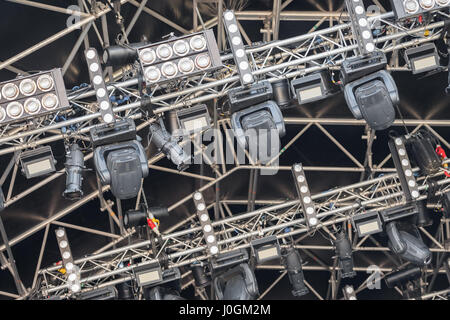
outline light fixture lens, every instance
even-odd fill
[[[9,117],[15,119],[19,118],[23,113],[24,110],[22,104],[16,101],[12,102],[7,105],[6,111]]]
[[[365,27],[369,24],[368,23],[367,19],[363,18],[360,18],[359,20],[359,24],[361,27]]]
[[[164,63],[161,68],[162,72],[163,75],[168,78],[171,78],[175,77],[178,72],[177,66],[172,62],[166,62],[168,63]]]
[[[240,58],[244,57],[245,53],[246,52],[242,49],[238,49],[237,51],[236,49],[236,55],[239,59]]]
[[[103,98],[106,94],[106,92],[103,88],[99,88],[96,93],[99,98]]]
[[[419,6],[416,0],[407,0],[404,2],[404,6],[405,10],[408,14],[412,14],[416,13],[419,9]]]
[[[218,252],[218,247],[216,246],[212,246],[210,249],[210,253],[213,254],[217,254]]]
[[[411,194],[413,198],[418,198],[419,196],[419,195],[418,191],[414,190]]]
[[[194,62],[189,58],[183,58],[178,62],[178,66],[179,70],[183,73],[189,73],[193,71],[194,69]]]
[[[63,251],[62,257],[65,259],[69,259],[71,255],[70,256],[70,252],[66,251],[64,253]]]
[[[86,57],[89,59],[93,59],[95,56],[95,51],[91,49],[92,50],[88,50],[86,53]]]
[[[176,54],[180,56],[183,56],[187,54],[189,50],[189,44],[184,40],[179,40],[175,42],[173,48]]]
[[[59,242],[60,247],[62,248],[66,248],[68,244],[66,240],[63,240]]]
[[[211,63],[211,61],[209,55],[205,54],[204,54],[197,56],[197,58],[195,59],[195,63],[198,68],[201,69],[205,69],[209,67]]]
[[[225,19],[229,21],[233,19],[234,17],[234,16],[233,12],[229,11],[225,13]]]
[[[150,67],[146,69],[145,73],[146,79],[150,82],[156,82],[160,79],[161,75],[161,73],[159,69],[155,67]]]
[[[234,46],[235,45],[236,46],[241,44],[241,38],[236,36],[232,38],[232,42]]]
[[[300,189],[301,192],[303,193],[307,193],[308,189],[306,186],[302,186]]]
[[[371,35],[372,34],[368,31],[367,30],[363,31],[362,35],[364,39],[369,39]]]
[[[75,273],[71,273],[68,277],[69,281],[75,281],[76,279],[77,278]]]
[[[36,114],[41,109],[41,105],[40,101],[36,98],[33,97],[26,100],[24,104],[25,111],[29,114]]]
[[[33,80],[29,79],[22,80],[19,86],[20,90],[23,95],[29,96],[34,94],[36,90],[36,84]]]
[[[205,49],[206,47],[206,42],[205,38],[201,35],[196,35],[190,40],[190,44],[191,48],[195,51],[200,51]]]
[[[11,83],[7,83],[2,89],[2,93],[3,97],[9,100],[13,100],[14,99],[18,96],[19,92],[19,91],[18,87],[15,84]]]
[[[313,218],[309,219],[310,226],[311,225],[316,225],[318,221],[317,222],[317,218]]]
[[[209,217],[207,214],[203,214],[200,216],[200,220],[203,222],[204,222],[208,221]]]
[[[50,75],[46,74],[45,75],[41,75],[37,80],[37,84],[39,89],[44,92],[48,91],[52,89],[54,84],[53,79]]]
[[[238,31],[238,28],[236,24],[230,24],[228,28],[229,32],[234,33]]]
[[[103,110],[107,110],[110,106],[110,104],[106,101],[102,101],[100,104],[100,108]]]
[[[3,107],[0,107],[0,121],[3,121],[5,118],[6,117],[6,113]]]
[[[96,75],[95,77],[94,75],[93,82],[95,85],[99,85],[101,84],[103,79],[102,78],[100,75]]]
[[[313,214],[314,212],[314,208],[313,207],[309,207],[306,209],[306,213],[309,214]]]
[[[201,200],[202,196],[200,192],[196,192],[194,195],[194,199],[197,200]]]
[[[149,64],[153,63],[156,59],[156,55],[154,51],[154,50],[147,48],[148,49],[143,49],[140,53],[140,57],[141,61],[145,64]]]
[[[207,242],[209,243],[213,243],[215,241],[215,237],[213,235],[209,235],[207,238]]]
[[[243,77],[243,79],[245,83],[249,83],[252,82],[252,75],[247,73],[247,75],[246,73]]]
[[[205,209],[205,204],[204,203],[200,203],[197,205],[197,209],[200,211],[206,210]]]
[[[50,110],[51,110],[55,109],[58,105],[58,99],[56,95],[52,93],[48,94],[46,94],[42,99],[42,105],[45,109]]]
[[[373,43],[367,43],[366,46],[366,50],[369,52],[373,52],[375,49],[375,47]]]
[[[428,10],[434,7],[435,3],[435,1],[433,0],[420,0],[420,5],[423,9]]]
[[[364,12],[364,8],[361,6],[356,6],[355,8],[355,12],[360,15],[361,14],[365,13]]]
[[[209,225],[205,225],[203,229],[205,230],[203,231],[208,233],[211,232],[212,228],[211,225],[207,224]]]
[[[108,113],[103,116],[103,120],[107,123],[111,123],[113,120],[113,116],[110,114]]]
[[[73,263],[69,262],[65,265],[66,270],[69,271],[73,269]]]
[[[99,70],[99,66],[98,63],[94,63],[96,62],[92,63],[89,67],[89,69],[93,72],[97,72]]]
[[[441,6],[445,6],[449,4],[450,4],[450,0],[436,0],[437,4]]]
[[[71,291],[74,292],[78,292],[80,290],[80,286],[77,284],[75,284],[71,286]]]
[[[162,60],[167,60],[171,58],[173,54],[172,48],[168,45],[167,44],[163,44],[157,47],[159,48],[156,49],[156,53],[158,57]]]
[[[248,62],[244,61],[243,61],[239,64],[239,68],[242,70],[246,70],[250,67],[249,66]]]
[[[57,237],[63,237],[65,233],[63,229],[58,229],[56,232]]]
[[[305,181],[305,177],[303,175],[299,175],[297,178],[297,181],[300,182],[304,182]]]
[[[402,165],[404,166],[408,166],[409,165],[409,161],[407,159],[403,159],[402,161]]]

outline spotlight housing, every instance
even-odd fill
[[[406,49],[404,54],[405,56],[405,60],[412,70],[412,74],[416,74],[434,70],[440,68],[438,52],[434,43],[427,43],[414,48]]]
[[[372,211],[370,212],[366,212],[362,214],[354,215],[352,219],[354,225],[359,237],[363,237],[369,235],[378,233],[383,231],[383,228],[378,211]]]
[[[302,260],[300,255],[296,249],[292,247],[288,247],[283,251],[282,260],[283,264],[285,267],[288,274],[289,280],[292,286],[292,296],[299,297],[308,294],[309,292],[308,288],[305,286],[302,265]]]
[[[213,283],[215,291],[216,297],[219,300],[254,300],[259,294],[258,287],[256,278],[253,272],[250,268],[248,264],[239,264],[239,265],[214,278]]]
[[[281,79],[271,83],[272,88],[273,92],[273,98],[277,105],[282,109],[288,108],[291,103],[292,98],[291,95],[290,84],[288,79]]]
[[[339,265],[339,269],[342,278],[355,277],[356,273],[353,269],[352,246],[347,236],[344,232],[340,232],[336,235],[336,239],[334,243],[336,248],[336,252],[338,259]]]
[[[211,127],[211,119],[208,110],[207,106],[204,104],[200,104],[184,109],[178,110],[176,113],[178,127],[186,133],[190,134],[205,130]]]
[[[296,79],[291,81],[291,86],[294,98],[297,98],[299,104],[304,104],[324,99],[333,94],[333,90],[331,80],[329,74],[325,71],[323,71],[318,73],[307,75],[301,78]]]
[[[251,243],[251,247],[254,255],[258,264],[263,264],[266,262],[271,261],[275,259],[279,259],[281,255],[281,250],[278,241],[277,237],[273,235],[274,236],[269,236],[264,238],[253,240]]]
[[[82,179],[83,181],[82,173],[85,168],[84,163],[84,157],[82,152],[77,144],[72,144],[69,148],[66,157],[66,161],[65,165],[66,171],[66,188],[63,194],[64,197],[72,200],[81,198],[83,194],[82,187]]]
[[[26,177],[28,179],[45,175],[56,171],[55,167],[56,161],[53,156],[52,150],[50,146],[45,146],[34,150],[25,151],[20,154],[20,161],[22,169],[22,172]]]

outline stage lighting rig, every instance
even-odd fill
[[[55,160],[50,146],[45,146],[33,150],[29,150],[21,153],[19,157],[22,169],[22,172],[26,177],[28,179],[45,175],[50,173],[55,172],[55,168],[56,160]]]
[[[434,43],[428,43],[412,48],[406,49],[404,54],[405,56],[405,60],[411,69],[413,74],[416,74],[434,70],[439,69],[440,65],[438,53],[436,47]]]
[[[217,300],[254,300],[259,294],[257,280],[254,274],[247,263],[242,263],[232,268],[220,275],[215,277],[213,281],[213,285]]]
[[[289,247],[282,250],[282,262],[285,267],[288,274],[289,280],[292,286],[292,296],[299,297],[305,295],[309,293],[309,291],[304,282],[304,276],[302,266],[302,260],[300,255],[297,250],[293,247]]]
[[[63,110],[70,107],[61,71],[61,69],[53,69],[53,70],[41,72],[25,77],[21,77],[0,83],[0,127],[12,123],[21,122],[32,118],[36,118]]]
[[[224,24],[228,39],[240,79],[241,83],[243,86],[252,84],[255,80],[252,74],[252,70],[243,44],[243,41],[234,12],[231,10],[226,10],[223,14],[223,18]]]
[[[336,234],[336,239],[334,242],[336,253],[338,258],[339,268],[340,273],[342,278],[349,278],[353,277],[357,274],[353,269],[352,244],[344,232],[340,232]]]
[[[450,0],[390,0],[393,11],[397,20],[402,20],[433,12],[450,6]]]
[[[86,60],[88,64],[89,73],[92,85],[95,92],[101,116],[102,121],[110,124],[115,122],[115,118],[110,101],[108,91],[103,77],[103,73],[99,57],[97,52],[95,48],[88,48],[85,53]]]
[[[82,187],[82,179],[83,181],[82,173],[85,168],[84,163],[84,157],[82,152],[78,144],[74,143],[68,149],[66,155],[66,161],[65,165],[66,173],[66,188],[62,195],[66,198],[71,200],[76,199],[80,199],[83,194]]]
[[[435,150],[435,140],[428,131],[422,130],[413,135],[409,136],[406,142],[406,146],[411,155],[413,160],[425,175],[429,175],[434,174],[438,172],[442,166],[442,162]]]
[[[183,78],[195,76],[195,75],[208,73],[218,69],[222,66],[220,55],[215,38],[214,34],[212,30],[205,30],[205,31],[181,37],[173,38],[160,42],[140,47],[138,51],[139,60],[142,68],[145,81],[149,86]]]
[[[330,76],[327,71],[321,71],[321,72],[313,74],[308,75],[291,81],[291,87],[293,94],[294,98],[297,98],[300,105],[324,99],[328,97],[334,93],[334,89],[331,80]]]
[[[137,139],[135,126],[132,118],[117,122],[113,127],[107,124],[100,124],[90,130],[91,137],[94,147],[94,162],[97,173],[103,185],[111,185],[111,192],[118,198],[122,200],[136,197],[141,187],[141,180],[147,176],[149,171],[146,154],[144,148]]]
[[[150,124],[151,137],[151,141],[154,143],[158,150],[164,153],[168,159],[172,161],[172,163],[176,165],[178,170],[182,171],[186,170],[189,166],[191,162],[191,158],[183,149],[177,142],[175,137],[168,133],[162,121],[161,120],[159,124],[155,122]]]
[[[428,247],[424,243],[416,229],[415,236],[403,230],[399,231],[398,226],[396,221],[386,223],[385,229],[389,239],[388,245],[392,252],[404,259],[420,267],[423,267],[431,263],[431,253]]]
[[[395,167],[401,183],[402,190],[404,194],[407,201],[410,201],[418,198],[420,195],[418,188],[417,183],[415,179],[405,145],[405,137],[391,137],[388,143],[389,147]]]
[[[249,148],[251,152],[251,156],[258,156],[258,160],[263,164],[267,163],[271,158],[279,152],[280,138],[284,136],[286,132],[283,115],[275,102],[270,100],[260,104],[241,110],[232,114],[231,119],[231,126],[238,142],[243,149]],[[274,138],[279,139],[273,143]],[[253,139],[258,141],[253,142]]]
[[[317,217],[317,213],[315,207],[314,202],[311,197],[311,193],[309,187],[303,168],[302,164],[294,164],[291,169],[291,170],[295,183],[298,197],[299,197],[303,212],[306,223],[309,228],[315,228],[319,222]]]

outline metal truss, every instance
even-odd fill
[[[309,238],[334,238],[329,228],[344,227],[352,235],[351,217],[367,209],[379,209],[399,205],[405,202],[394,168],[384,168],[391,155],[376,165],[372,162],[371,143],[376,135],[366,128],[367,150],[365,160],[358,159],[350,153],[325,127],[338,125],[355,126],[366,126],[363,120],[343,119],[286,117],[286,125],[299,127],[297,134],[283,147],[279,157],[313,126],[318,128],[354,163],[353,167],[331,166],[306,166],[304,171],[359,172],[363,175],[369,167],[371,174],[368,180],[313,195],[319,210],[320,225],[313,231],[306,228],[298,200],[250,199],[218,199],[207,207],[218,213],[213,224],[222,252],[249,247],[250,240],[257,236],[276,235],[279,240],[292,239],[298,248],[308,256],[311,262],[304,266],[304,270],[331,272],[328,293],[320,293],[307,283],[312,293],[319,299],[335,299],[338,294],[337,266],[319,260],[314,252],[323,250],[334,251],[333,246],[303,244]],[[103,211],[107,211],[110,224],[121,225],[119,219],[121,212],[119,204],[104,200],[103,194],[110,188],[99,184],[99,188],[32,228],[12,239],[6,239],[0,249],[1,266],[10,271],[16,282],[18,294],[0,291],[0,295],[22,299],[37,291],[45,295],[66,295],[67,289],[66,280],[57,266],[40,269],[51,224],[64,226],[107,237],[111,242],[91,255],[75,261],[81,270],[83,291],[129,280],[134,277],[133,268],[157,261],[162,254],[168,257],[169,267],[184,267],[183,288],[194,283],[188,266],[196,261],[206,261],[209,257],[204,254],[205,247],[196,214],[167,229],[161,238],[157,238],[158,252],[152,252],[150,240],[123,245],[136,230],[124,230],[119,234],[92,229],[60,222],[63,217],[95,198],[99,198]],[[341,11],[345,4],[341,0],[338,5],[330,0],[326,11],[320,1],[312,2],[318,11],[302,12],[285,10],[293,0],[275,0],[273,11],[237,11],[237,21],[264,21],[263,42],[252,43],[241,24],[239,28],[247,44],[246,49],[255,77],[273,82],[283,78],[294,79],[303,75],[325,69],[338,70],[343,60],[357,54],[357,48],[346,13]],[[93,100],[94,92],[88,86],[68,93],[72,109],[21,124],[10,124],[0,130],[0,156],[10,156],[11,160],[0,179],[0,185],[6,188],[5,204],[6,208],[63,175],[65,170],[59,171],[17,194],[13,194],[18,167],[17,156],[22,150],[62,140],[72,139],[89,143],[89,130],[98,123],[100,115]],[[240,85],[232,54],[225,53],[221,56],[223,68],[210,77],[204,76],[156,87],[144,92],[149,97],[157,117],[167,112],[223,97],[229,89]],[[375,0],[382,14],[370,16],[369,21],[378,34],[375,39],[378,49],[386,53],[390,61],[388,69],[395,71],[410,71],[408,66],[399,65],[399,50],[439,39],[444,23],[435,19],[424,25],[396,23],[392,12],[388,12]],[[79,0],[80,21],[5,61],[0,63],[0,69],[6,68],[15,73],[27,74],[14,67],[14,63],[81,27],[80,35],[63,67],[64,73],[82,46],[89,47],[88,33],[92,29],[103,47],[109,46],[109,32],[106,17],[113,10],[99,2]],[[136,119],[138,132],[144,130],[156,119],[141,112],[141,93],[138,88],[137,67],[133,66],[117,70],[107,69],[109,96],[120,94],[129,98],[125,103],[115,106],[114,111],[118,117]],[[223,0],[216,1],[217,16],[207,21],[202,18],[200,10],[203,0],[193,0],[193,28],[189,31],[146,6],[147,1],[121,0],[122,5],[128,3],[136,8],[136,13],[124,30],[124,42],[141,14],[149,15],[185,34],[217,26],[219,48],[225,49],[226,41],[222,23],[217,17],[223,9]],[[28,290],[24,287],[14,265],[10,248],[41,230],[45,230],[33,283]],[[223,180],[242,170],[261,170],[265,167],[251,161],[249,165],[237,163],[232,169],[219,165],[210,159],[207,163],[215,173],[214,177],[176,170],[156,165],[164,156],[156,153],[148,161],[151,169],[189,177],[203,182],[200,192],[215,187]],[[385,274],[404,266],[371,236],[361,239],[352,239],[354,252],[380,252],[388,256],[390,264],[380,269]],[[421,228],[423,235],[431,241],[433,255],[440,256],[449,252],[447,242],[450,236],[448,219],[442,218],[436,236]],[[308,33],[278,41],[280,21],[318,21]],[[407,120],[394,122],[396,126],[405,125],[414,127],[414,132],[425,126],[449,149],[450,145],[438,132],[438,127],[450,126],[450,120]],[[436,265],[433,270],[427,270],[422,278],[426,291],[422,299],[445,298],[449,290],[432,293],[435,275],[450,273],[443,265]],[[25,0],[8,0],[17,4],[33,6],[45,10],[73,14],[63,8]],[[439,194],[448,190],[448,180],[441,171],[435,178],[439,178]],[[422,199],[426,198],[429,177],[418,177]],[[192,199],[189,194],[168,206],[170,213]],[[219,121],[216,114],[215,127],[224,131],[230,127],[229,119],[222,117]],[[248,212],[234,212],[232,205],[248,205]],[[264,297],[286,273],[284,272],[259,298]],[[357,265],[355,271],[367,272],[369,261],[366,265]],[[282,266],[264,266],[260,268],[278,270]],[[368,289],[365,281],[355,292]],[[208,298],[207,292],[198,292],[201,298]],[[290,167],[277,166],[278,170],[290,170]],[[84,160],[92,158],[92,153],[87,153]],[[196,152],[204,155],[202,145]],[[228,135],[225,144],[232,144]],[[4,256],[3,251],[8,251],[8,259]],[[4,185],[10,174],[9,185]],[[144,197],[142,189],[138,199]],[[446,14],[438,11],[437,16]],[[255,210],[254,205],[263,207]]]

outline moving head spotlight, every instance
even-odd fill
[[[149,126],[152,133],[151,140],[159,150],[165,154],[167,158],[173,162],[177,167],[180,172],[188,168],[191,161],[191,158],[175,140],[175,138],[170,135],[165,128],[161,121],[161,124],[153,123]]]
[[[405,231],[399,231],[396,222],[389,222],[386,226],[386,232],[389,238],[388,245],[392,252],[404,259],[418,266],[422,267],[430,264],[431,260],[431,253],[429,249],[423,242],[418,233],[415,237],[409,233]]]
[[[149,290],[148,294],[148,298],[151,300],[186,300],[180,296],[178,292],[174,290],[169,288],[161,287],[157,286]]]
[[[82,170],[85,168],[84,163],[84,157],[82,152],[77,144],[72,144],[69,149],[66,155],[66,161],[65,165],[66,171],[66,188],[63,194],[64,197],[68,199],[79,199],[83,195],[82,186],[82,181],[83,179],[82,174]]]
[[[344,92],[346,101],[348,106],[356,119],[360,119],[364,118],[370,127],[375,130],[383,130],[391,126],[395,119],[395,112],[394,107],[399,101],[399,94],[394,79],[386,70],[382,70],[345,85]]]
[[[215,278],[213,283],[216,296],[218,300],[254,300],[259,294],[258,287],[256,278],[253,272],[250,268],[248,264],[242,263],[225,272],[225,273]]]
[[[149,172],[147,158],[143,147],[136,136],[134,123],[132,119],[127,119],[113,126],[103,125],[96,127],[91,130],[91,139],[95,147],[94,152],[94,161],[97,173],[103,185],[110,185],[112,193],[118,198],[122,200],[136,197],[141,187],[141,180],[147,176]],[[135,140],[128,140],[134,136]]]

